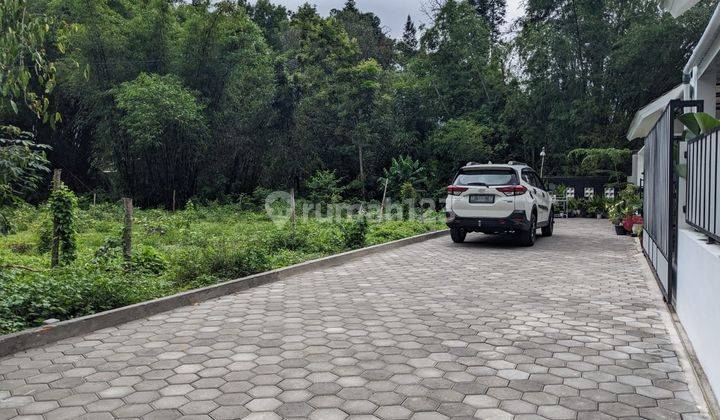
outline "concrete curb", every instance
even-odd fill
[[[310,271],[334,266],[375,253],[387,251],[446,235],[450,231],[442,230],[343,253],[282,268],[215,285],[112,310],[6,335],[0,337],[0,357],[41,346],[67,338],[114,326],[178,308],[195,304],[212,299],[232,294],[262,285],[268,284]]]
[[[679,361],[684,371],[691,372],[695,383],[688,383],[689,390],[698,403],[702,402],[706,415],[713,419],[720,419],[720,408],[712,390],[710,383],[696,354],[689,338],[673,307],[666,302],[660,289],[660,281],[652,270],[650,262],[644,252],[641,239],[635,238],[634,243],[637,253],[637,258],[646,279],[654,288],[655,294],[662,300],[667,311],[661,314],[668,330],[672,329],[676,332],[676,336],[670,335],[675,346],[680,351],[676,352]]]

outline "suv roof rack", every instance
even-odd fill
[[[508,165],[515,166],[529,166],[526,163],[514,161],[510,161],[509,160]]]
[[[480,165],[480,163],[474,162],[469,162],[464,166],[475,166]]]

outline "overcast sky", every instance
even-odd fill
[[[418,24],[427,21],[426,14],[422,11],[425,0],[356,0],[358,8],[363,11],[371,11],[378,15],[389,33],[394,37],[397,38],[402,34],[404,25],[409,13]],[[273,3],[281,4],[285,5],[288,9],[295,10],[302,4],[308,2],[317,6],[318,10],[321,14],[326,15],[331,9],[340,8],[344,5],[345,0],[272,0]],[[523,11],[523,4],[525,0],[507,0],[508,10],[508,15],[507,17],[509,22],[522,15]]]

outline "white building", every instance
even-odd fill
[[[720,198],[720,179],[716,168],[720,159],[720,136],[716,133],[691,144],[687,156],[688,144],[680,139],[683,129],[673,114],[674,109],[681,113],[695,111],[701,105],[704,112],[718,118],[718,67],[720,63],[720,6],[716,10],[684,69],[681,84],[638,111],[627,133],[627,139],[645,138],[645,146],[634,160],[632,182],[645,184],[645,199],[646,231],[643,237],[643,247],[662,287],[688,337],[712,391],[706,397],[710,400],[720,400],[720,246],[708,238],[716,237],[720,229]],[[696,4],[699,0],[662,0],[662,6],[675,16],[679,16]],[[673,170],[687,164],[688,174],[679,176],[673,195]],[[675,142],[681,153],[672,153]]]

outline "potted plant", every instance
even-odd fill
[[[608,203],[606,206],[607,215],[614,227],[615,231],[617,235],[626,235],[627,233],[622,223],[623,219],[623,212],[625,207],[625,203],[623,200],[619,200],[613,203]]]
[[[580,216],[586,218],[587,218],[589,214],[590,214],[588,210],[589,210],[590,203],[587,199],[583,198],[582,198],[578,200],[578,211]]]
[[[568,213],[568,217],[576,217],[579,213],[579,200],[575,198],[569,198],[567,204]]]
[[[604,216],[605,205],[605,201],[604,197],[600,196],[595,196],[589,200],[588,205],[588,213],[590,217],[594,216],[598,219],[602,219]]]
[[[625,230],[632,236],[638,236],[639,232],[642,228],[643,224],[643,220],[642,216],[635,214],[624,217],[622,224]]]

